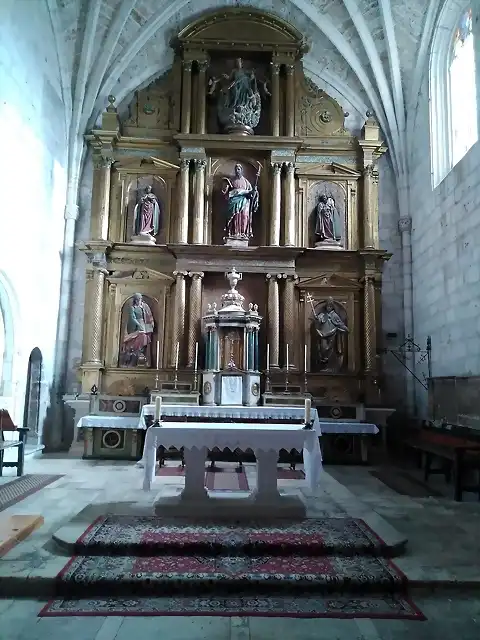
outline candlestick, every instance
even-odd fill
[[[179,342],[177,342],[176,349],[175,365],[175,369],[178,370],[179,356]]]
[[[160,349],[160,342],[161,341],[157,340],[156,351],[156,368],[158,371],[159,367]]]
[[[304,371],[307,372],[307,345],[305,345],[304,350]]]
[[[155,400],[155,410],[154,419],[155,423],[160,421],[161,413],[161,408],[162,404],[161,400],[161,396],[157,395],[156,399]]]
[[[268,372],[270,369],[270,346],[271,345],[267,344],[267,353],[266,358],[267,362],[266,363],[266,368]]]
[[[311,420],[311,399],[306,397],[305,402],[305,422],[308,426]]]
[[[289,367],[289,346],[287,343],[286,348],[286,368],[288,371]]]
[[[196,342],[195,349],[195,363],[194,368],[196,374],[198,367],[198,342]]]

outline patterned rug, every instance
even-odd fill
[[[305,479],[305,475],[304,471],[300,469],[296,470],[279,467],[277,467],[277,479],[288,480],[300,480]]]
[[[240,594],[230,597],[221,594],[217,597],[196,597],[186,596],[157,598],[133,597],[122,599],[109,598],[105,599],[91,598],[83,600],[68,599],[51,601],[39,613],[39,617],[70,616],[203,616],[248,616],[310,618],[361,618],[380,619],[425,620],[424,614],[408,599],[397,596],[384,596],[351,597],[341,596],[331,597],[314,594],[299,594],[294,597],[282,596],[266,597],[262,595]]]
[[[12,481],[0,485],[0,511],[2,511],[26,498],[47,486],[63,476],[61,475],[54,475],[38,474],[32,475],[28,474],[21,477],[13,479]]]
[[[363,520],[350,518],[307,519],[297,522],[279,520],[274,523],[220,524],[192,522],[179,519],[169,520],[156,516],[136,516],[109,515],[99,517],[82,535],[76,542],[75,553],[80,555],[118,555],[127,554],[148,556],[166,552],[170,554],[235,552],[252,553],[274,553],[284,555],[292,553],[303,555],[322,555],[333,553],[344,555],[361,554],[391,556],[391,548],[373,532]]]

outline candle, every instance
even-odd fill
[[[175,369],[178,370],[179,358],[179,342],[177,342],[176,349],[175,365]]]
[[[158,371],[159,367],[160,349],[160,342],[161,341],[157,340],[156,361],[156,368]]]
[[[289,368],[289,346],[287,343],[286,348],[286,365],[287,371]]]
[[[304,371],[307,372],[307,345],[305,345],[304,350]]]
[[[267,362],[266,364],[267,364],[266,368],[268,372],[270,369],[270,346],[271,345],[267,344],[267,354],[266,358]]]
[[[161,396],[157,395],[155,401],[155,409],[154,420],[155,422],[160,421],[161,413],[161,408],[162,404],[161,400]]]
[[[305,424],[309,424],[311,420],[311,399],[306,397],[305,402]]]
[[[197,372],[198,366],[198,342],[196,342],[195,349],[195,373]]]

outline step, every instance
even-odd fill
[[[156,516],[122,515],[99,516],[87,528],[84,520],[72,521],[54,534],[53,540],[71,555],[104,555],[117,556],[126,555],[139,556],[182,555],[197,552],[205,555],[241,551],[247,554],[260,553],[279,555],[323,556],[333,554],[348,556],[361,554],[372,556],[392,557],[404,553],[406,541],[400,537],[389,543],[383,541],[362,519],[348,518],[338,518],[308,519],[296,522],[279,520],[274,523],[216,523],[182,520],[170,520]]]
[[[44,524],[44,517],[40,515],[14,515],[10,516],[2,514],[0,516],[0,557],[4,555],[20,542],[26,538],[35,530]]]

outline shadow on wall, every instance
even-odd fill
[[[42,443],[44,447],[43,453],[62,452],[68,452],[73,442],[74,434],[73,411],[63,403],[62,393],[53,383],[49,388],[49,400],[43,425],[42,434]]]

